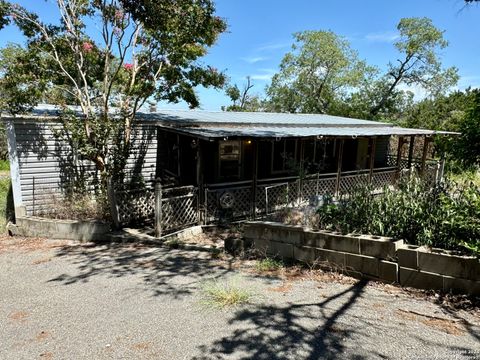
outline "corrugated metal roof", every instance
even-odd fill
[[[316,125],[329,126],[389,126],[380,122],[349,118],[320,114],[302,114],[280,113],[252,112],[223,112],[191,110],[162,110],[155,113],[139,113],[138,117],[144,119],[175,123],[188,124],[214,124],[225,123],[235,125],[257,124],[270,125],[305,125],[312,126]]]
[[[188,134],[192,136],[206,138],[258,137],[285,138],[330,136],[343,137],[361,137],[394,135],[399,136],[421,135],[452,134],[450,133],[433,131],[429,130],[415,129],[388,126],[380,127],[305,127],[301,126],[295,127],[265,126],[259,127],[220,127],[216,126],[212,127],[183,127],[179,128],[168,126],[164,126],[175,131]]]
[[[143,122],[152,122],[161,127],[203,138],[248,137],[270,137],[274,138],[295,137],[336,136],[351,137],[357,137],[391,135],[405,136],[416,135],[457,134],[457,133],[417,129],[402,128],[388,123],[319,114],[298,114],[254,112],[222,112],[191,110],[161,110],[154,113],[141,112],[137,113],[137,118]],[[20,116],[20,118],[53,118],[58,116],[58,111],[56,107],[51,105],[40,105],[30,114]],[[70,107],[75,111],[79,111],[78,107]]]

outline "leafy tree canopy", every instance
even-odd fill
[[[136,113],[147,100],[185,101],[192,107],[199,106],[199,101],[194,88],[199,85],[221,87],[226,77],[216,69],[198,61],[226,28],[225,21],[215,15],[215,8],[212,0],[56,0],[60,19],[57,24],[45,24],[39,16],[16,3],[0,0],[0,29],[8,24],[15,24],[23,33],[27,41],[25,47],[11,45],[1,50],[0,61],[0,105],[2,109],[15,113],[28,110],[40,101],[47,101],[63,107],[64,135],[84,157],[93,161],[102,175],[121,173],[131,148],[131,135]],[[81,116],[72,113],[66,105],[78,105]],[[93,36],[100,28],[101,36]]]
[[[273,76],[271,84],[266,88],[270,110],[282,112],[323,113],[329,112],[332,103],[346,95],[349,90],[358,86],[367,75],[375,71],[373,67],[367,66],[366,62],[358,58],[357,52],[353,50],[347,40],[330,31],[307,31],[294,34],[295,42],[292,47],[292,51],[286,54],[281,62],[279,72]]]

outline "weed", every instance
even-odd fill
[[[173,239],[165,241],[165,243],[164,244],[171,249],[177,249],[181,247],[182,241],[177,238],[173,238]]]
[[[257,271],[262,272],[275,271],[280,269],[284,267],[285,266],[283,262],[283,261],[267,257],[258,261],[257,260],[256,267]]]
[[[227,282],[211,281],[206,284],[203,288],[204,303],[211,306],[219,308],[224,308],[237,306],[248,303],[252,297],[251,293],[246,290],[234,285],[234,284]]]

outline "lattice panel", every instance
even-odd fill
[[[369,177],[366,173],[361,175],[354,175],[341,177],[339,187],[339,192],[342,193],[346,193],[350,192],[356,188],[357,187],[363,185],[367,185],[369,182]]]
[[[374,189],[381,189],[387,186],[393,185],[395,182],[395,175],[396,171],[389,171],[385,172],[380,172],[372,174],[372,182],[371,182]]]
[[[191,194],[177,197],[163,198],[162,201],[162,231],[166,231],[179,229],[183,227],[197,223],[199,221],[198,204],[198,198],[197,194]]]
[[[251,187],[240,187],[238,188],[208,190],[206,192],[206,202],[207,218],[211,219],[220,217],[227,212],[234,217],[241,217],[250,214],[252,206],[252,202]],[[227,207],[225,201],[221,199],[230,199]]]
[[[436,183],[437,179],[437,166],[432,164],[430,166],[430,164],[426,166],[423,177],[425,181],[431,185],[433,185]]]
[[[294,204],[297,200],[298,196],[298,182],[292,182],[292,183],[269,186],[265,187],[266,195],[266,201],[268,201],[268,204],[266,204],[267,210],[266,208],[267,213],[275,211]]]
[[[153,189],[145,189],[141,190],[121,191],[115,194],[119,214],[120,222],[123,224],[128,224],[134,221],[141,221],[152,220],[153,222],[155,211],[155,197]]]
[[[317,195],[330,194],[334,194],[335,190],[335,186],[336,180],[335,178],[330,178],[326,179],[314,179],[304,180],[302,183],[302,200],[307,201],[312,197]]]

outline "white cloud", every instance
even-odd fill
[[[290,46],[292,44],[288,42],[276,42],[278,43],[274,43],[266,44],[256,48],[255,50],[258,52],[264,52],[276,50],[286,48]]]
[[[242,60],[246,61],[248,63],[253,64],[258,62],[262,62],[263,61],[268,60],[268,57],[260,56],[254,56],[250,57],[242,58]]]
[[[263,69],[258,69],[258,73],[254,74],[251,75],[251,79],[254,80],[265,81],[269,81],[273,76],[276,72],[276,70],[275,69],[265,68]]]
[[[385,42],[389,43],[393,42],[399,38],[400,37],[398,33],[391,31],[387,31],[383,32],[379,32],[366,34],[364,39],[370,42]]]

